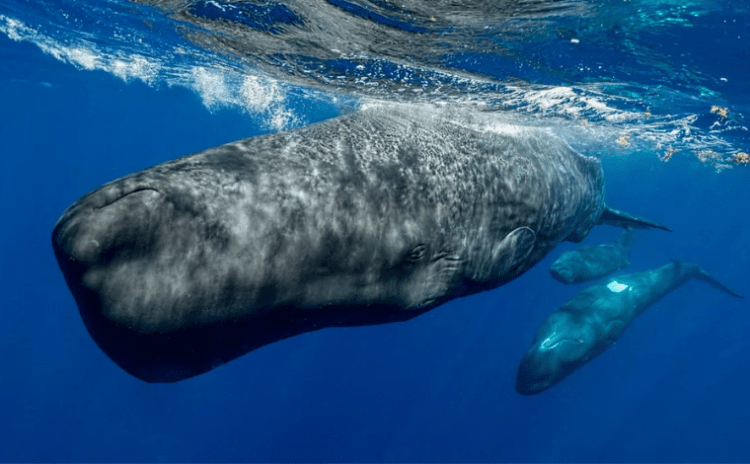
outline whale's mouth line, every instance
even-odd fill
[[[578,337],[566,337],[553,341],[549,338],[543,341],[539,346],[546,350],[550,350],[555,348],[565,343],[569,343],[580,344],[585,342],[584,338]]]
[[[99,210],[106,207],[111,205],[133,194],[146,191],[152,191],[158,194],[161,192],[153,188],[149,187],[141,187],[133,190],[101,205],[93,208],[95,210]]]

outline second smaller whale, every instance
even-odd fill
[[[553,278],[565,284],[575,284],[597,279],[609,275],[618,270],[626,268],[630,265],[630,249],[635,233],[634,229],[629,228],[614,242],[609,244],[581,247],[571,251],[564,252],[550,267],[550,272]]]
[[[587,288],[557,311],[548,316],[539,329],[532,344],[520,364],[516,380],[516,391],[524,396],[541,393],[564,379],[576,370],[602,353],[620,336],[635,319],[654,303],[691,279],[699,279],[734,297],[743,298],[716,280],[697,265],[674,261],[657,269],[625,275]]]

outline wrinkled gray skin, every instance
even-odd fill
[[[537,332],[534,341],[521,362],[516,379],[516,391],[524,396],[541,393],[564,379],[576,370],[606,350],[642,312],[667,294],[694,278],[702,280],[722,291],[736,297],[740,296],[717,281],[695,264],[673,262],[657,269],[620,276],[602,283],[589,287],[548,317]]]
[[[603,176],[599,161],[579,155],[558,139],[532,129],[505,134],[475,130],[441,119],[389,110],[368,110],[284,133],[261,136],[220,146],[123,177],[84,196],[65,211],[54,228],[52,240],[56,257],[90,334],[103,351],[127,372],[148,382],[171,382],[201,374],[259,347],[295,335],[327,327],[356,326],[407,320],[455,298],[498,287],[525,272],[563,240],[580,241],[605,214]],[[647,227],[661,227],[617,212],[610,220]]]
[[[609,275],[618,270],[626,268],[630,265],[630,249],[635,233],[633,229],[627,229],[615,243],[593,246],[586,246],[570,251],[563,252],[550,268],[550,274],[558,281],[568,284],[575,284],[597,279]]]

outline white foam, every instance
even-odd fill
[[[294,113],[287,109],[278,109],[271,114],[270,122],[267,124],[272,128],[277,130],[281,130],[287,127],[292,126],[297,124],[297,118]]]
[[[442,75],[439,70],[429,70],[447,78],[444,82],[471,89],[466,95],[450,97],[450,92],[443,94],[439,85],[429,96],[415,97],[425,103],[434,98],[433,107],[446,107],[446,118],[452,118],[450,111],[480,109],[487,117],[476,117],[470,123],[473,129],[516,135],[530,127],[542,127],[559,136],[581,153],[599,156],[622,156],[640,152],[662,157],[665,152],[676,153],[676,157],[690,156],[722,169],[728,166],[736,153],[748,151],[733,146],[725,136],[748,131],[739,118],[718,119],[708,131],[696,126],[696,114],[652,115],[643,101],[613,95],[613,83],[570,86],[550,86],[515,84],[503,86],[471,76]],[[186,87],[197,93],[207,109],[235,108],[260,117],[268,128],[280,130],[299,124],[299,117],[291,110],[287,94],[292,87],[272,79],[256,76],[235,67],[235,63],[211,52],[178,41],[172,44],[160,37],[137,36],[128,28],[115,29],[112,33],[113,42],[94,42],[97,36],[73,30],[45,33],[44,29],[32,27],[17,19],[0,14],[0,32],[15,41],[33,43],[48,55],[82,70],[102,70],[128,82],[137,81],[156,87],[161,85]],[[382,87],[386,100],[397,100],[408,106],[411,96],[402,99],[397,85],[392,90],[384,83],[363,77],[362,87]],[[665,93],[660,100],[672,102],[677,107],[692,97],[678,92]],[[307,89],[300,93],[306,98],[321,98],[322,94]],[[363,108],[383,104],[360,96]],[[700,157],[704,152],[715,152],[718,156]],[[325,97],[330,101],[336,97]]]
[[[263,115],[265,124],[271,128],[281,130],[298,123],[298,118],[287,106],[286,93],[278,81],[245,75],[238,71],[224,67],[214,67],[186,64],[174,64],[169,62],[169,56],[174,61],[185,61],[192,53],[178,46],[166,54],[166,61],[120,48],[109,50],[79,36],[65,38],[69,43],[63,43],[16,19],[0,15],[0,32],[14,41],[32,43],[49,56],[82,70],[107,72],[127,82],[140,81],[150,86],[175,85],[187,87],[196,92],[208,110],[234,107],[255,115]],[[149,49],[139,39],[134,41],[142,48]]]
[[[509,86],[510,95],[502,99],[504,104],[515,107],[522,110],[538,112],[576,118],[595,116],[609,122],[621,122],[632,121],[641,119],[640,113],[618,109],[607,104],[604,100],[612,96],[598,96],[591,91],[587,93],[567,86],[554,86],[539,88],[532,88],[513,86]]]
[[[126,82],[135,76],[140,80],[150,85],[154,83],[158,77],[161,66],[159,63],[141,56],[133,55],[127,60],[115,59],[112,64],[112,73],[121,79]]]
[[[198,92],[204,105],[208,108],[213,110],[227,105],[231,100],[231,96],[225,78],[225,74],[217,70],[207,69],[203,67],[196,67],[191,69],[192,78],[194,87]]]
[[[247,76],[242,83],[241,90],[240,90],[244,105],[249,111],[256,112],[260,112],[264,111],[278,101],[281,93],[277,82],[265,82],[255,76]]]
[[[60,61],[71,64],[80,69],[91,71],[100,70],[113,74],[126,81],[131,80],[140,80],[147,83],[152,82],[159,71],[161,64],[156,60],[147,58],[138,54],[114,53],[108,53],[98,49],[93,43],[80,39],[70,44],[63,44],[15,19],[0,15],[0,31],[14,41],[32,43],[45,53]]]
[[[12,41],[26,41],[26,38],[35,33],[32,29],[28,28],[25,24],[20,21],[0,15],[0,30],[9,37]]]

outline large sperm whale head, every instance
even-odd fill
[[[202,210],[206,208],[199,182],[192,181],[189,174],[171,176],[168,182],[158,170],[147,170],[109,183],[91,192],[70,206],[56,223],[52,237],[53,248],[64,275],[75,295],[82,298],[90,292],[95,292],[97,301],[88,301],[84,308],[92,304],[106,308],[106,316],[120,324],[139,327],[142,331],[167,330],[170,323],[169,308],[160,307],[156,297],[166,301],[165,294],[188,294],[192,288],[185,288],[199,276],[189,275],[186,271],[199,269],[200,260],[208,254],[220,252],[230,244],[232,238],[225,224],[211,220]],[[143,307],[149,307],[148,313],[140,313]],[[179,323],[185,323],[182,314]],[[122,298],[125,293],[131,297]]]
[[[540,328],[531,347],[527,352],[520,364],[516,379],[516,391],[523,395],[531,395],[541,393],[559,382],[593,357],[597,348],[596,334],[590,325],[586,323],[578,314],[566,311],[558,311],[549,316]]]
[[[108,299],[108,295],[118,291],[114,288],[109,288],[108,275],[117,268],[130,267],[142,257],[151,256],[160,245],[158,232],[165,217],[167,204],[165,196],[154,183],[142,180],[128,179],[111,183],[86,195],[68,208],[56,223],[52,237],[53,249],[64,276],[77,299],[82,298],[88,301],[90,292],[100,295],[98,303]],[[134,316],[132,309],[119,314],[109,314],[116,318],[127,312]],[[127,323],[124,318],[120,323]]]
[[[237,290],[236,250],[238,239],[237,227],[240,220],[230,214],[232,205],[242,201],[242,195],[224,191],[222,195],[215,195],[217,189],[226,184],[221,177],[233,174],[198,162],[178,160],[110,182],[83,197],[66,210],[55,225],[52,235],[52,244],[59,266],[76,301],[83,321],[92,337],[105,353],[129,373],[148,381],[172,381],[207,370],[223,360],[196,358],[213,351],[198,345],[213,343],[207,337],[189,336],[192,330],[224,324],[229,318],[216,308],[231,308],[242,292]],[[246,265],[245,272],[258,270]],[[161,366],[170,366],[169,372]]]

